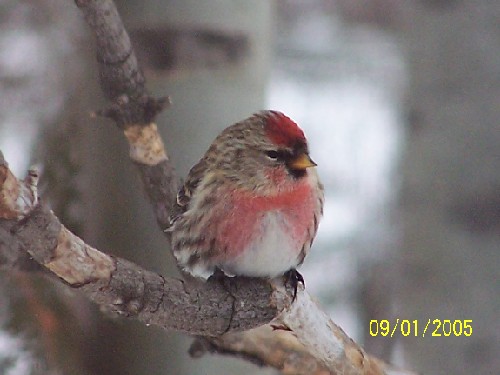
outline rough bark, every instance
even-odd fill
[[[247,358],[254,357],[264,363],[285,369],[285,357],[276,361],[276,353],[255,352],[255,343],[247,349],[244,343],[248,341],[252,334],[235,346],[234,337],[225,338],[224,334],[248,330],[272,322],[280,329],[291,330],[303,347],[298,350],[301,356],[308,351],[307,362],[314,363],[315,369],[327,368],[332,374],[383,374],[392,367],[368,355],[337,326],[328,317],[301,287],[294,303],[291,299],[292,292],[281,277],[274,280],[243,278],[212,279],[207,282],[185,282],[156,274],[125,260],[105,254],[89,246],[63,226],[51,211],[38,201],[29,179],[22,181],[15,178],[4,162],[0,167],[0,216],[13,218],[1,220],[0,225],[4,233],[9,232],[9,246],[1,247],[2,252],[22,253],[16,249],[21,249],[71,287],[80,291],[93,301],[109,311],[125,317],[135,318],[147,324],[154,324],[170,330],[175,330],[206,337],[212,349],[226,353],[231,352]],[[293,352],[288,359],[293,358],[298,343],[283,344],[277,334],[275,339],[266,339],[266,344],[276,348],[284,347]]]
[[[303,363],[292,365],[296,352],[308,360],[317,371],[334,374],[369,374],[404,373],[367,354],[336,325],[329,318],[303,289],[299,288],[296,301],[292,303],[292,292],[281,277],[274,280],[239,278],[187,283],[153,273],[125,260],[105,254],[86,244],[64,227],[50,210],[38,202],[35,179],[17,180],[5,163],[1,163],[0,171],[0,228],[5,236],[2,240],[1,254],[11,254],[0,259],[7,259],[10,266],[16,264],[14,253],[25,259],[27,252],[36,261],[61,279],[69,286],[79,290],[92,300],[109,311],[169,329],[207,337],[211,350],[256,358],[263,364],[276,366],[285,373],[310,374],[310,369],[303,370]],[[155,99],[146,94],[144,80],[128,38],[112,1],[76,0],[77,4],[96,35],[101,86],[106,95],[112,102],[111,106],[99,113],[113,119],[129,141],[132,159],[138,168],[161,228],[165,230],[169,226],[168,218],[172,213],[177,180],[153,120],[169,101],[165,98]],[[266,335],[251,346],[243,339],[238,343],[226,333],[245,331],[271,322],[283,329],[291,330],[297,339],[281,343],[278,335]],[[272,353],[259,352],[254,349],[265,344],[271,347],[286,348],[286,353],[279,362],[271,360]],[[244,332],[241,337],[249,338],[253,334]]]
[[[76,4],[82,12],[86,21],[92,29],[96,39],[96,45],[99,79],[103,93],[112,102],[108,108],[98,111],[97,114],[112,119],[120,129],[130,129],[126,133],[129,140],[141,132],[140,127],[149,125],[152,121],[170,102],[168,97],[154,98],[149,95],[145,87],[145,79],[142,71],[138,65],[136,56],[127,33],[125,29],[113,1],[85,0],[75,0]],[[148,197],[152,205],[159,225],[163,229],[168,227],[168,216],[172,212],[173,198],[176,194],[178,181],[173,168],[166,154],[158,156],[154,163],[150,160],[136,163]],[[133,151],[131,147],[131,155],[134,160]]]

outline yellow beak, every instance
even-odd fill
[[[294,170],[304,170],[310,167],[313,167],[318,165],[310,158],[308,154],[304,153],[302,153],[288,163],[289,167]]]

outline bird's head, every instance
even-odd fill
[[[308,169],[317,165],[309,156],[308,145],[304,133],[292,119],[277,111],[262,111],[249,118],[233,125],[224,130],[214,142],[209,151],[213,156],[213,164],[224,173],[224,176],[239,186],[257,193],[284,190],[292,188],[308,175]]]

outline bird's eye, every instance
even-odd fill
[[[274,150],[269,150],[271,151],[267,151],[266,154],[268,158],[273,160],[277,160],[279,156],[279,153],[278,152]]]

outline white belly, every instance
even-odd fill
[[[274,211],[265,214],[260,223],[262,235],[255,241],[250,244],[237,258],[235,261],[227,262],[220,265],[223,271],[228,274],[234,274],[252,277],[276,277],[297,266],[302,244],[293,239],[292,235],[288,229],[290,224],[286,220],[286,216],[278,211]]]

